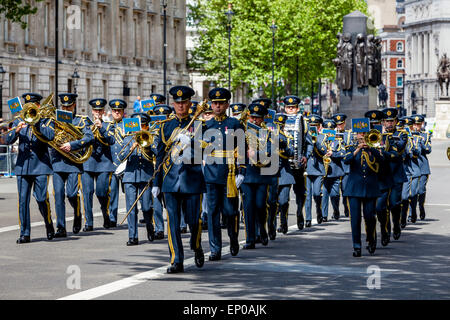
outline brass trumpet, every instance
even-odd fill
[[[381,146],[380,143],[382,139],[382,136],[380,132],[376,129],[371,129],[369,132],[364,135],[364,142],[370,147],[374,148],[378,148]]]
[[[147,160],[152,161],[152,157],[146,151],[146,149],[150,147],[152,144],[154,140],[154,135],[149,131],[141,130],[143,131],[136,132],[133,137],[133,138],[128,141],[122,148],[120,152],[118,154],[118,158],[120,162],[123,162],[127,160],[134,150],[134,148],[131,148],[127,155],[121,160],[123,154],[128,146],[131,142],[137,142],[137,143],[140,148],[142,153]]]

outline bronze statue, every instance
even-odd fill
[[[362,34],[358,34],[357,37],[357,41],[355,51],[356,76],[356,79],[358,88],[362,88],[368,85],[367,80],[367,75],[366,58],[366,53],[365,36]]]
[[[352,90],[353,72],[353,46],[351,42],[351,34],[346,32],[343,36],[342,55],[341,64],[342,68],[341,83],[341,90]]]
[[[374,41],[374,37],[373,35],[369,35],[367,37],[366,46],[366,50],[367,72],[367,77],[368,83],[372,86],[376,86],[374,76],[375,78],[375,71],[376,67],[375,65],[376,47]]]
[[[448,96],[448,92],[450,79],[450,61],[445,52],[443,56],[440,60],[437,72],[438,78],[439,83],[441,91],[441,95],[444,96],[444,92],[443,85],[445,82],[446,88],[446,96]]]
[[[382,81],[382,61],[381,57],[382,51],[382,41],[381,37],[377,36],[374,38],[375,48],[375,68],[374,72],[375,72],[374,76],[375,82],[375,86],[381,85]]]
[[[343,34],[339,33],[337,35],[338,42],[337,47],[337,58],[333,59],[333,63],[335,64],[336,68],[336,84],[339,86],[337,87],[341,87],[342,75],[342,62],[341,64],[343,53],[342,55],[343,51],[342,49],[343,43],[342,35]]]

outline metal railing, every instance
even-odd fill
[[[17,155],[17,153],[13,152],[13,146],[7,145],[0,145],[0,178],[8,177],[12,177],[14,176],[13,171],[15,166],[15,162]]]

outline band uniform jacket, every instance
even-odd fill
[[[40,141],[32,131],[32,127],[29,125],[20,130],[17,134],[15,130],[10,131],[7,136],[6,141],[7,144],[14,144],[19,138],[19,149],[14,172],[17,175],[47,175],[53,173],[50,156],[47,143]],[[53,140],[55,135],[54,122],[50,119],[41,119],[33,126],[48,140]],[[23,120],[19,118],[13,122],[13,127],[15,127]]]

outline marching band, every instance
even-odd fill
[[[327,120],[316,114],[304,116],[299,111],[300,98],[287,95],[284,100],[284,113],[269,114],[271,99],[258,99],[247,105],[240,103],[230,104],[231,94],[226,88],[214,88],[208,93],[209,102],[194,103],[191,98],[196,93],[188,86],[175,86],[168,91],[173,98],[173,107],[165,105],[166,97],[157,93],[150,96],[156,103],[149,111],[132,114],[131,118],[139,119],[140,131],[127,132],[124,116],[127,103],[119,98],[109,101],[113,118],[111,122],[101,120],[107,100],[100,98],[90,99],[93,119],[76,114],[76,94],[64,93],[59,95],[61,110],[73,114],[69,124],[59,119],[49,98],[41,105],[42,95],[31,93],[23,94],[24,108],[14,120],[6,138],[8,145],[19,141],[19,150],[15,171],[17,178],[20,236],[16,243],[31,242],[30,199],[32,190],[45,223],[47,239],[67,237],[65,197],[74,210],[73,235],[81,231],[84,211],[84,233],[94,230],[93,204],[95,192],[101,208],[104,228],[115,228],[118,224],[118,206],[120,190],[125,193],[128,230],[128,246],[138,245],[138,202],[143,215],[149,242],[164,239],[164,207],[167,213],[167,235],[170,263],[167,273],[184,272],[184,255],[181,232],[188,225],[190,233],[190,249],[194,251],[196,267],[202,268],[205,259],[201,241],[202,229],[207,229],[211,254],[208,261],[220,261],[222,253],[222,227],[226,228],[229,239],[231,255],[236,256],[240,250],[238,238],[241,220],[245,226],[245,250],[254,249],[257,243],[267,246],[280,233],[288,233],[288,216],[291,192],[295,195],[297,226],[299,230],[311,227],[313,201],[318,224],[340,219],[340,202],[341,196],[345,217],[350,216],[354,257],[361,257],[361,221],[365,222],[367,250],[373,256],[377,245],[377,219],[380,225],[381,244],[386,247],[391,241],[391,229],[394,240],[398,240],[407,223],[416,223],[418,206],[420,219],[425,219],[426,186],[430,172],[427,156],[431,151],[431,137],[423,128],[424,116],[399,117],[396,107],[370,111],[365,114],[370,126],[366,131],[345,130],[348,115],[337,113]],[[56,233],[53,226],[48,189],[51,175],[53,180],[56,220]],[[333,215],[327,215],[330,201]]]

